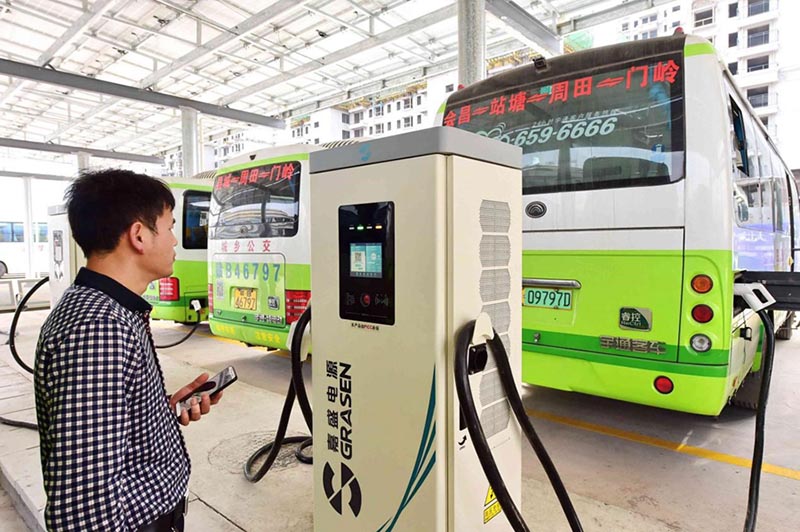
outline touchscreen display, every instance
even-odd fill
[[[358,277],[381,278],[383,269],[382,252],[382,245],[379,243],[350,243],[350,275],[353,277]]]

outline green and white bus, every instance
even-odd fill
[[[680,33],[673,36],[614,45],[543,60],[491,77],[452,94],[442,110],[442,123],[523,147],[523,380],[528,383],[704,415],[717,415],[732,398],[749,407],[756,404],[751,390],[759,383],[761,321],[733,297],[733,282],[740,270],[794,270],[798,240],[798,198],[795,184],[767,132],[708,40]],[[785,313],[775,316],[779,338],[791,334],[791,321]]]
[[[310,298],[310,240],[307,211],[309,190],[307,186],[309,153],[322,147],[302,144],[260,150],[234,159],[229,165],[217,171],[211,200],[208,260],[208,297],[210,308],[209,324],[213,334],[249,344],[284,349],[290,325],[299,318]]]
[[[208,214],[213,180],[215,171],[200,172],[190,178],[176,178],[167,182],[175,198],[175,230],[178,243],[176,247],[176,258],[172,276],[150,283],[144,295],[145,299],[153,305],[151,316],[156,319],[176,321],[182,323],[194,323],[206,320],[208,316],[207,287],[207,267]],[[199,301],[201,307],[199,311],[192,307],[191,300]]]

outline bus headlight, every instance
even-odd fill
[[[700,353],[704,353],[710,350],[712,343],[708,336],[701,334],[697,334],[691,337],[690,344],[693,350]]]

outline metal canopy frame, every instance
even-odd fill
[[[344,103],[456,68],[458,46],[456,0],[136,0],[16,0],[0,5],[0,19],[10,31],[0,35],[0,117],[0,137],[43,143],[61,142],[89,150],[123,149],[129,153],[153,155],[181,142],[181,119],[174,107],[189,107],[202,113],[202,135],[242,128],[244,123],[282,127],[282,120],[326,106]],[[634,12],[664,4],[664,0],[485,0],[487,57],[530,48],[546,53],[559,53],[561,36]]]

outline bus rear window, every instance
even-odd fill
[[[587,69],[567,76],[536,83],[520,83],[469,101],[448,102],[443,121],[444,125],[455,127],[523,147],[523,194],[665,184],[682,179],[684,171],[683,88],[682,56],[676,55],[652,57],[623,65]]]
[[[297,233],[298,223],[300,174],[301,166],[300,161],[290,161],[237,170],[218,175],[215,179],[209,223],[212,239],[292,237]]]

